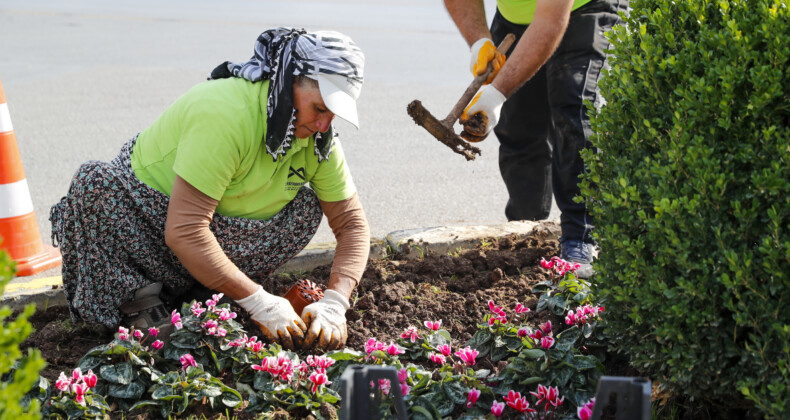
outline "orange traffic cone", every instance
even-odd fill
[[[61,255],[57,249],[43,244],[38,226],[13,129],[7,104],[1,82],[0,84],[0,249],[6,250],[17,263],[17,276],[28,276],[61,264]]]

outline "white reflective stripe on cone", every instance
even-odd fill
[[[17,182],[0,185],[0,218],[7,218],[25,215],[33,212],[34,210],[26,179]]]
[[[8,132],[13,130],[13,128],[7,103],[2,103],[0,106],[0,133]]]

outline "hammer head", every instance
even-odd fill
[[[438,140],[449,147],[456,153],[463,155],[468,160],[474,160],[477,155],[481,155],[481,150],[469,144],[456,134],[452,126],[453,122],[446,124],[440,121],[436,118],[426,109],[423,106],[419,100],[413,100],[407,107],[407,111],[417,125],[421,126],[425,129]]]

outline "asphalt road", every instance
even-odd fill
[[[76,167],[85,160],[110,160],[125,141],[150,124],[171,102],[195,84],[205,80],[206,73],[224,60],[243,61],[250,57],[256,36],[265,29],[281,26],[339,30],[353,38],[366,54],[365,83],[359,103],[361,129],[357,130],[343,121],[336,122],[353,176],[370,223],[372,236],[381,237],[394,230],[446,225],[504,224],[503,208],[508,197],[498,171],[496,138],[481,142],[482,156],[471,163],[451,151],[410,120],[405,105],[417,98],[440,119],[444,117],[472,79],[468,71],[468,49],[440,1],[380,1],[372,0],[322,1],[212,1],[198,0],[150,1],[110,1],[0,0],[0,73],[43,240],[50,244],[49,208],[65,194]],[[326,242],[334,239],[325,220],[313,242]],[[492,11],[493,1],[486,1],[487,10]]]

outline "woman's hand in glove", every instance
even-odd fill
[[[347,299],[339,293],[327,288],[322,299],[305,307],[302,312],[302,317],[308,326],[304,348],[311,347],[315,345],[326,351],[340,348],[344,346],[348,337],[345,313],[350,307]]]
[[[294,350],[294,343],[300,343],[304,338],[305,324],[296,313],[288,300],[268,293],[259,286],[258,290],[249,297],[235,301],[249,313],[253,321],[257,323],[265,337],[271,341],[280,343],[285,348]]]

